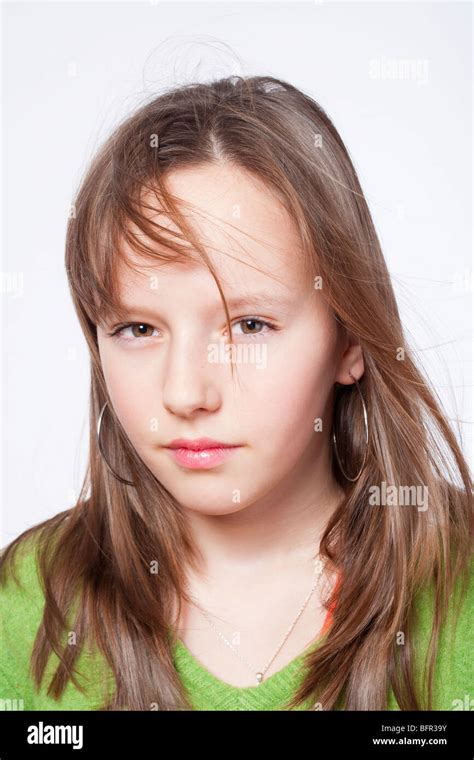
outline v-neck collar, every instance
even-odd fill
[[[258,692],[259,695],[278,684],[289,679],[294,673],[294,671],[299,669],[302,661],[307,654],[321,644],[323,635],[315,641],[314,640],[298,655],[287,664],[264,680],[259,684],[252,685],[241,687],[230,684],[217,677],[206,668],[179,638],[175,639],[174,646],[174,658],[178,671],[182,668],[188,673],[189,667],[195,673],[199,673],[199,681],[202,686],[205,682],[209,684],[231,692],[251,694]]]
[[[324,642],[332,623],[332,614],[336,603],[335,599],[328,610],[322,626],[316,639],[286,665],[258,684],[242,687],[235,686],[224,681],[209,671],[178,637],[170,637],[175,667],[179,674],[183,685],[194,703],[198,704],[198,709],[257,709],[261,710],[284,709],[284,707],[276,708],[275,705],[285,703],[291,699],[304,676],[304,659],[312,651],[317,649]],[[336,592],[341,582],[341,577],[339,574],[335,586]],[[303,706],[297,709],[308,709]]]

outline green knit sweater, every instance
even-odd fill
[[[97,651],[83,648],[77,661],[78,682],[86,689],[84,694],[69,680],[66,689],[58,701],[47,695],[47,687],[58,663],[57,655],[51,654],[40,689],[37,693],[29,669],[30,654],[43,611],[44,597],[38,574],[34,550],[28,542],[21,547],[17,556],[17,576],[22,584],[20,589],[10,576],[0,590],[2,620],[0,646],[0,709],[41,710],[97,710],[114,683],[112,674]],[[304,655],[323,641],[327,632],[291,662],[258,685],[245,687],[236,687],[224,682],[209,672],[178,638],[173,646],[174,664],[194,709],[199,710],[283,710],[303,678],[305,672]],[[471,581],[455,630],[451,627],[452,611],[442,631],[435,670],[433,709],[438,710],[474,709],[474,684],[473,641],[474,585]],[[421,677],[421,661],[428,644],[432,615],[432,594],[424,590],[419,596],[419,616],[415,642],[412,648],[415,658],[415,672]],[[388,706],[389,710],[400,710],[394,696],[390,692]],[[312,700],[297,709],[312,709]]]

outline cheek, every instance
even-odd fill
[[[146,376],[143,372],[143,368],[139,370],[132,361],[124,361],[123,356],[112,350],[102,347],[101,352],[101,359],[103,372],[109,395],[115,412],[127,434],[137,449],[140,445],[140,441],[146,440],[146,436],[150,434],[153,423],[153,418],[158,416],[156,392],[154,396]]]
[[[296,350],[283,352],[278,358],[269,363],[267,368],[254,373],[253,394],[247,394],[241,401],[241,407],[244,411],[246,428],[255,432],[258,446],[263,442],[267,452],[273,451],[275,455],[291,442],[293,448],[300,452],[314,440],[314,427],[316,418],[322,418],[324,430],[328,409],[328,402],[333,384],[334,366],[332,345],[328,342],[314,340],[314,332],[311,339],[298,341],[298,345],[317,346],[312,350]]]
[[[265,400],[260,406],[260,411],[256,410],[256,414],[265,428],[278,437],[288,435],[291,439],[312,436],[315,416],[323,417],[329,388],[324,371],[316,371],[314,365],[308,366],[304,365],[298,366],[293,366],[292,371],[281,376],[278,382],[273,381],[271,386],[267,391]]]

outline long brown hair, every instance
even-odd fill
[[[1,572],[21,541],[34,533],[40,538],[38,558],[47,603],[32,654],[35,681],[40,684],[51,651],[62,654],[48,692],[58,698],[73,675],[74,662],[88,637],[105,657],[114,675],[117,688],[102,709],[190,708],[172,661],[173,612],[187,598],[184,587],[185,567],[196,563],[196,554],[182,507],[160,483],[136,453],[112,408],[101,367],[95,326],[108,314],[121,315],[117,263],[131,264],[121,250],[124,241],[150,261],[187,259],[193,249],[210,270],[222,297],[231,342],[230,318],[222,289],[205,249],[181,213],[181,201],[169,193],[164,180],[174,168],[224,161],[259,176],[277,194],[299,229],[307,276],[322,278],[321,292],[339,325],[357,336],[363,351],[365,371],[359,385],[367,406],[370,435],[363,473],[354,483],[346,479],[334,458],[333,471],[345,494],[327,526],[320,547],[329,565],[342,573],[332,625],[325,641],[307,658],[308,672],[289,709],[313,696],[324,709],[385,710],[390,687],[402,710],[430,709],[433,671],[440,631],[457,578],[466,586],[472,545],[471,480],[467,464],[439,402],[407,345],[390,279],[364,195],[345,146],[325,111],[308,95],[286,82],[269,76],[233,77],[209,83],[186,85],[157,96],[123,121],[104,144],[88,169],[72,205],[66,239],[66,268],[74,305],[89,347],[91,360],[90,457],[77,504],[20,534],[3,552]],[[354,385],[335,387],[333,423],[345,471],[355,472],[365,450],[363,411]],[[435,609],[429,653],[429,674],[421,695],[416,691],[410,639],[416,622],[415,594],[427,584],[433,584]],[[424,511],[404,506],[374,506],[369,503],[369,487],[383,482],[396,486],[427,486],[430,508]],[[109,463],[135,486],[120,483],[107,469],[97,447],[96,430],[100,409],[109,402],[102,438]],[[144,192],[151,193],[176,226],[177,232],[150,220]],[[63,645],[61,635],[72,627],[80,646]],[[399,631],[405,632],[406,646],[396,646]],[[152,562],[158,563],[159,572],[149,572]]]

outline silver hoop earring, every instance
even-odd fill
[[[106,401],[102,408],[98,419],[97,428],[97,441],[99,452],[108,469],[114,476],[118,480],[125,484],[133,486],[135,485],[133,482],[123,478],[115,472],[108,462],[102,447],[100,439],[100,434],[102,421],[105,410],[108,404]]]
[[[369,436],[367,411],[364,399],[357,380],[349,370],[349,374],[354,380],[362,402],[364,418],[366,446],[362,464],[356,477],[349,477],[344,470],[338,452],[335,432],[333,427],[332,438],[335,452],[340,469],[346,479],[352,482],[354,482],[358,480],[364,468],[367,459]]]

